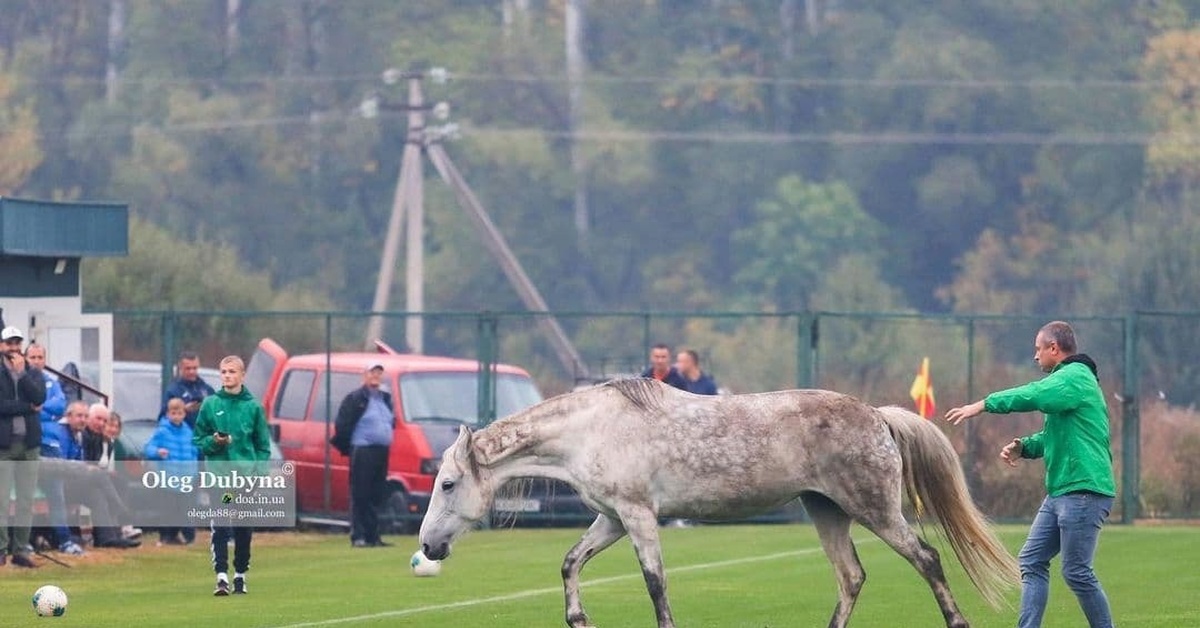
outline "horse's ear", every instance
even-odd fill
[[[461,425],[459,434],[454,445],[455,459],[460,466],[466,466],[469,460],[471,449],[472,434],[469,428],[465,425]]]

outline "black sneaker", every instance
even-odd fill
[[[11,560],[13,565],[25,568],[37,568],[38,566],[31,558],[29,554],[14,554]]]
[[[218,579],[213,594],[215,596],[228,596],[230,593],[230,586],[228,581],[223,579]]]
[[[387,542],[381,539],[375,541],[370,544],[373,547],[392,547],[394,543]]]
[[[245,594],[248,592],[246,587],[245,578],[240,576],[235,576],[233,583],[233,594]]]

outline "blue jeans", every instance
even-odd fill
[[[1114,498],[1085,492],[1045,498],[1031,526],[1029,535],[1018,557],[1023,583],[1021,604],[1018,624],[1019,628],[1034,628],[1041,625],[1048,598],[1050,560],[1061,552],[1063,577],[1076,596],[1091,628],[1109,628],[1113,626],[1108,600],[1093,570],[1092,563],[1100,531],[1111,510]]]

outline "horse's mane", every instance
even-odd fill
[[[540,417],[553,412],[558,405],[578,395],[594,394],[595,388],[551,398],[521,412],[498,421],[475,433],[474,445],[478,460],[473,462],[489,468],[504,459],[528,449],[538,443],[536,425]],[[650,412],[660,411],[663,407],[663,385],[652,379],[631,378],[610,381],[602,385],[616,390],[639,410]]]
[[[618,391],[638,409],[646,411],[655,411],[662,409],[663,393],[663,385],[655,380],[647,378],[629,378],[609,381],[605,385]]]
[[[490,467],[503,459],[532,447],[536,442],[534,427],[527,410],[523,413],[495,422],[476,433],[473,439],[478,456],[472,456],[473,461],[478,458],[478,463],[485,467]]]

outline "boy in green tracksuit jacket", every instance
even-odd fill
[[[1044,325],[1036,336],[1034,360],[1048,375],[1039,381],[990,394],[985,399],[949,411],[945,417],[956,425],[983,412],[998,413],[1041,411],[1045,417],[1042,431],[1011,441],[1001,450],[1001,458],[1013,467],[1019,458],[1045,460],[1047,495],[1036,516],[1027,539],[1019,555],[1023,586],[1018,627],[1040,627],[1048,598],[1050,560],[1061,551],[1064,578],[1076,596],[1090,626],[1107,628],[1113,626],[1108,600],[1094,572],[1092,564],[1100,530],[1110,511],[1116,494],[1111,452],[1108,414],[1094,361],[1085,354],[1077,354],[1074,330],[1066,322],[1056,321]]]
[[[219,465],[225,473],[232,469],[248,474],[265,473],[270,455],[270,437],[263,407],[244,386],[245,365],[239,356],[227,356],[220,361],[219,368],[222,387],[216,394],[205,398],[198,413],[193,440],[204,456],[206,463],[217,462],[245,463],[245,465]],[[217,580],[214,596],[225,596],[231,592],[228,576],[228,544],[231,537],[234,541],[234,559],[235,575],[232,588],[234,594],[247,594],[246,573],[249,568],[253,528],[246,526],[219,525],[216,521],[209,521],[212,532],[212,557]]]

